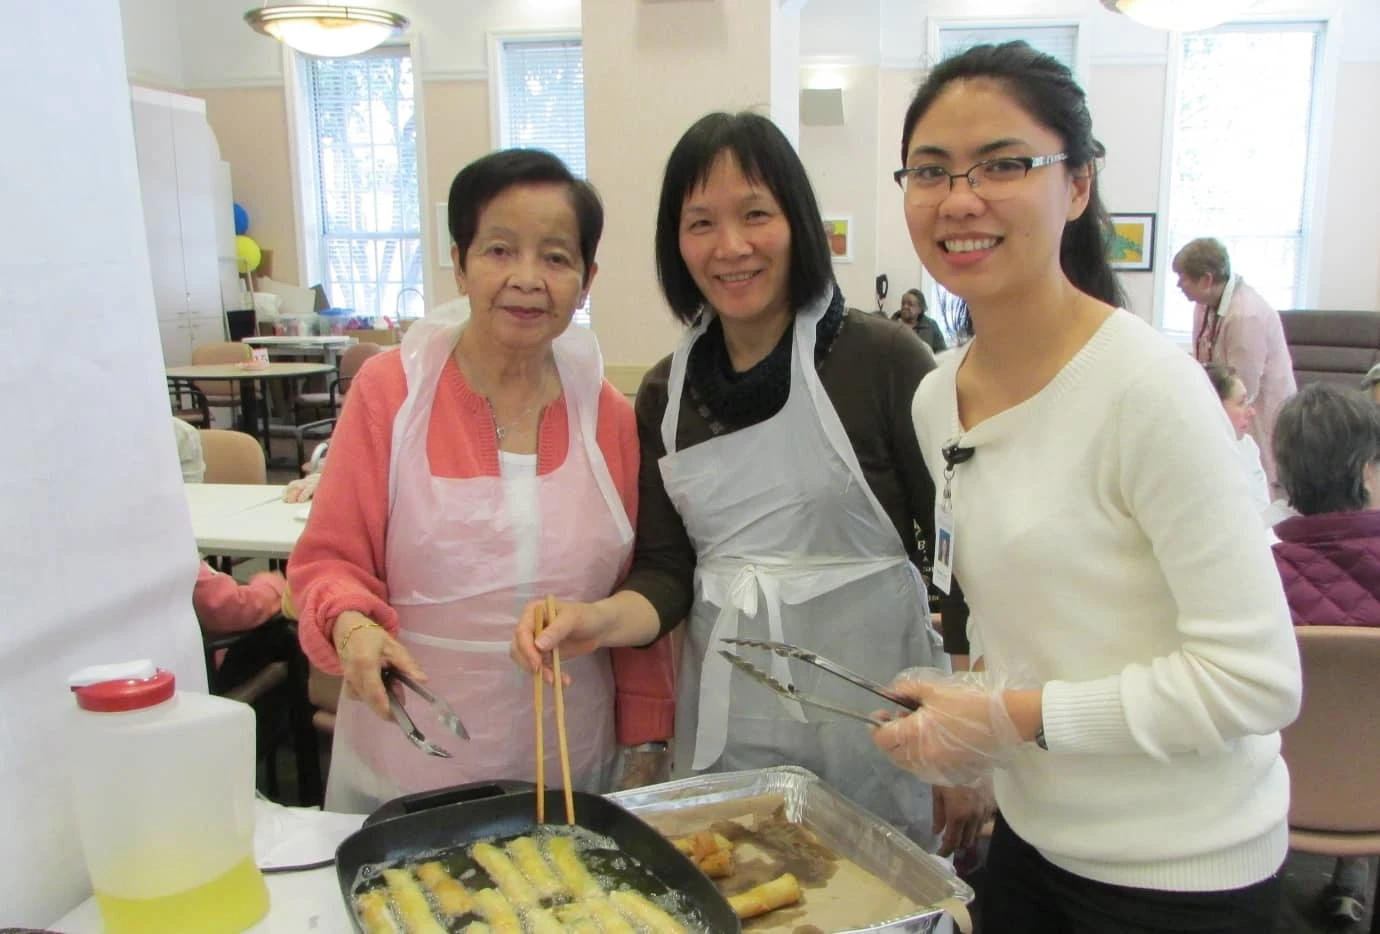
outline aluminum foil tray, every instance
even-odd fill
[[[672,812],[718,809],[735,801],[778,797],[784,802],[785,816],[791,822],[804,824],[831,850],[877,878],[923,909],[865,927],[847,929],[838,934],[861,932],[905,932],[909,934],[932,934],[947,914],[946,907],[953,907],[959,931],[969,927],[965,907],[974,897],[973,889],[959,878],[947,861],[928,853],[910,839],[864,809],[847,800],[810,771],[792,765],[756,770],[707,774],[607,795],[609,799],[645,818]]]

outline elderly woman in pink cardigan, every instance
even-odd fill
[[[1279,490],[1272,441],[1278,409],[1296,390],[1292,361],[1279,314],[1239,275],[1233,275],[1226,247],[1217,239],[1201,238],[1189,242],[1176,255],[1171,268],[1178,274],[1178,287],[1194,304],[1194,354],[1200,363],[1215,363],[1234,368],[1247,389],[1247,404],[1253,406],[1257,416],[1249,431],[1262,453],[1262,463],[1274,493]]]

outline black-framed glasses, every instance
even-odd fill
[[[1013,196],[1019,183],[1034,169],[1067,161],[1068,155],[1062,152],[1043,156],[1004,156],[982,161],[962,173],[951,173],[942,166],[933,163],[899,169],[893,173],[893,178],[908,198],[924,203],[936,204],[944,200],[952,189],[955,179],[966,178],[971,189],[984,200],[994,201]]]

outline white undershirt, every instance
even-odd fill
[[[530,581],[535,578],[539,560],[540,512],[537,493],[537,455],[512,453],[500,451],[500,470],[504,485],[505,499],[517,549],[516,564],[517,579]]]

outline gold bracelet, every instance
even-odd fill
[[[369,627],[382,628],[376,623],[367,619],[354,623],[351,627],[345,634],[340,643],[337,650],[337,655],[343,659],[347,645],[351,637],[358,631],[363,628]]]

